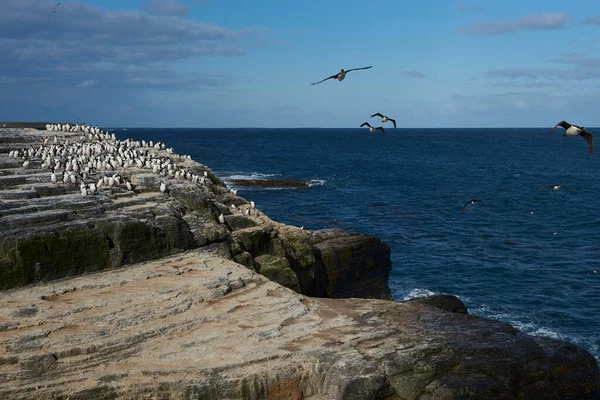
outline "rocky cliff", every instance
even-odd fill
[[[109,137],[85,137],[88,146],[70,147],[80,135],[11,129],[0,129],[0,285],[0,348],[0,399],[136,399],[143,398],[236,399],[569,399],[600,398],[598,362],[586,351],[566,342],[525,335],[506,324],[469,315],[464,304],[453,296],[436,296],[399,303],[389,301],[388,277],[390,264],[388,245],[371,236],[332,230],[312,232],[274,222],[247,201],[229,190],[208,168],[155,143],[119,143]],[[51,170],[56,171],[56,183],[51,182]],[[125,162],[132,153],[137,161]]]
[[[205,166],[155,144],[118,141],[109,136],[64,132],[10,129],[2,129],[0,136],[0,290],[8,288],[136,263],[207,245],[222,257],[231,258],[298,292],[314,296],[390,298],[388,278],[391,265],[388,245],[368,235],[346,233],[342,231],[308,232],[274,222],[243,198],[228,191],[224,183]],[[100,178],[113,180],[90,193],[89,185],[99,186]],[[167,188],[163,193],[159,186],[164,182]],[[131,181],[131,191],[127,188],[125,180]],[[50,181],[53,170],[57,183]],[[82,192],[82,182],[89,187]],[[223,213],[224,223],[218,221]]]

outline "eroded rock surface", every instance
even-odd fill
[[[600,398],[598,363],[588,352],[566,342],[525,335],[506,324],[469,315],[464,304],[454,296],[435,296],[399,303],[383,300],[389,298],[388,278],[391,266],[388,245],[371,236],[334,230],[308,231],[274,222],[243,198],[233,194],[207,167],[188,159],[151,146],[141,150],[186,172],[186,179],[171,179],[136,165],[91,171],[89,181],[117,173],[132,181],[133,192],[118,183],[82,197],[78,184],[50,183],[50,171],[41,167],[41,159],[31,156],[25,168],[22,158],[9,157],[10,150],[36,148],[46,139],[54,140],[54,132],[0,128],[0,290],[0,306],[0,399],[176,399],[458,399],[573,399]],[[57,143],[78,138],[79,134],[58,133]],[[202,181],[190,180],[187,174],[206,177]],[[169,183],[164,194],[159,190],[163,180]]]
[[[257,271],[267,262],[268,278],[308,295],[339,297],[359,296],[390,299],[388,279],[391,266],[389,246],[372,236],[337,231],[309,232],[274,222],[243,198],[228,191],[224,183],[205,166],[187,158],[147,144],[134,148],[145,153],[145,162],[159,160],[162,165],[167,160],[179,170],[186,172],[187,179],[179,179],[162,175],[145,166],[141,167],[136,164],[92,168],[84,181],[88,184],[117,174],[133,183],[133,191],[127,189],[124,182],[99,188],[96,193],[83,196],[80,189],[81,173],[90,156],[81,163],[76,177],[77,183],[64,183],[62,172],[57,172],[57,183],[51,183],[51,167],[42,165],[43,156],[32,154],[42,148],[57,148],[54,159],[61,160],[64,170],[65,160],[72,160],[79,155],[67,152],[69,142],[81,141],[82,133],[39,131],[31,129],[0,129],[0,290],[8,288],[117,267],[153,259],[195,248],[208,246],[219,256],[231,258]],[[96,139],[83,135],[87,144],[118,147],[124,144],[109,138]],[[11,150],[20,150],[17,158],[9,157]],[[165,193],[160,191],[161,182],[168,184]],[[225,224],[219,223],[219,214],[224,214]],[[192,182],[192,174],[200,178]],[[118,157],[123,152],[113,151]],[[30,164],[23,168],[26,159]]]
[[[578,347],[552,339],[528,336],[505,324],[443,309],[455,308],[460,301],[455,298],[422,299],[401,303],[382,300],[309,298],[281,286],[236,263],[195,250],[124,268],[0,292],[0,399],[192,398],[197,399],[443,399],[466,398],[489,399],[559,399],[596,398],[599,380],[596,359]]]

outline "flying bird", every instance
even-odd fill
[[[593,139],[592,135],[588,132],[587,132],[585,127],[582,127],[568,123],[564,120],[556,124],[554,128],[549,132],[552,133],[559,125],[565,129],[563,136],[581,136],[585,139],[588,144],[588,151],[591,155],[594,150]]]
[[[61,4],[60,2],[58,3],[54,6],[54,8],[50,13],[48,19],[48,21],[54,12],[55,14],[57,7]]]
[[[381,130],[383,135],[384,131],[385,132],[383,127],[379,126],[380,127],[375,127],[371,126],[368,122],[364,122],[364,123],[360,125],[360,127],[367,126],[369,127],[370,132],[374,132],[376,130]]]
[[[461,213],[463,213],[465,212],[468,205],[471,204],[481,203],[483,206],[483,202],[481,200],[473,199],[465,203],[465,204],[462,209]]]
[[[382,113],[376,113],[370,116],[373,117],[378,116],[382,118],[382,123],[389,121],[393,123],[394,128],[396,128],[396,122],[395,120],[390,118],[386,116],[381,114]]]
[[[351,71],[368,69],[372,68],[372,66],[368,66],[368,67],[355,68],[347,70],[341,69],[342,70],[338,73],[324,79],[318,82],[313,83],[310,85],[315,85],[330,79],[334,78],[339,80],[340,81],[344,80],[345,77],[347,73]]]

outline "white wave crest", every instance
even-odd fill
[[[316,186],[320,186],[325,184],[326,182],[326,180],[324,179],[313,179],[309,181],[309,187]]]
[[[427,289],[419,288],[414,288],[408,292],[409,293],[404,296],[403,300],[409,300],[409,299],[422,297],[429,296],[437,294],[436,293]]]
[[[277,176],[277,174],[267,174],[255,172],[251,172],[250,174],[234,173],[233,173],[229,175],[226,173],[222,173],[223,179],[227,181],[228,180],[257,180],[264,179],[272,177]]]

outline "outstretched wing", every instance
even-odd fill
[[[367,122],[365,122],[361,124],[360,127],[362,127],[366,125],[366,126],[371,127],[369,123]]]
[[[585,131],[581,131],[580,134],[586,141],[588,144],[588,152],[591,154],[593,154],[594,148],[593,142],[593,138],[591,134],[589,132]]]
[[[378,129],[382,131],[382,135],[383,134],[385,133],[384,128],[380,126],[381,127],[374,128],[377,129]]]
[[[465,203],[461,211],[461,213],[464,213],[465,212],[467,207],[471,202],[472,201],[469,201]]]
[[[380,113],[376,113],[370,116],[373,117],[378,116],[382,118],[385,117]]]
[[[550,131],[551,134],[558,126],[564,127],[562,128],[567,129],[571,127],[572,125],[563,120],[556,124]]]
[[[49,20],[51,16],[55,11],[56,13],[56,8],[61,4],[60,2],[56,4],[53,9],[50,13],[48,19]]]
[[[369,67],[364,67],[351,69],[345,70],[346,73],[352,71],[356,70],[360,70],[369,69],[373,67],[371,66],[367,66]]]
[[[336,78],[338,74],[334,74],[336,75],[333,75],[318,82],[312,83],[311,84],[311,85],[315,85],[325,81],[329,79]]]
[[[395,129],[397,126],[396,127],[396,122],[395,120],[388,117],[388,120],[392,122]]]

